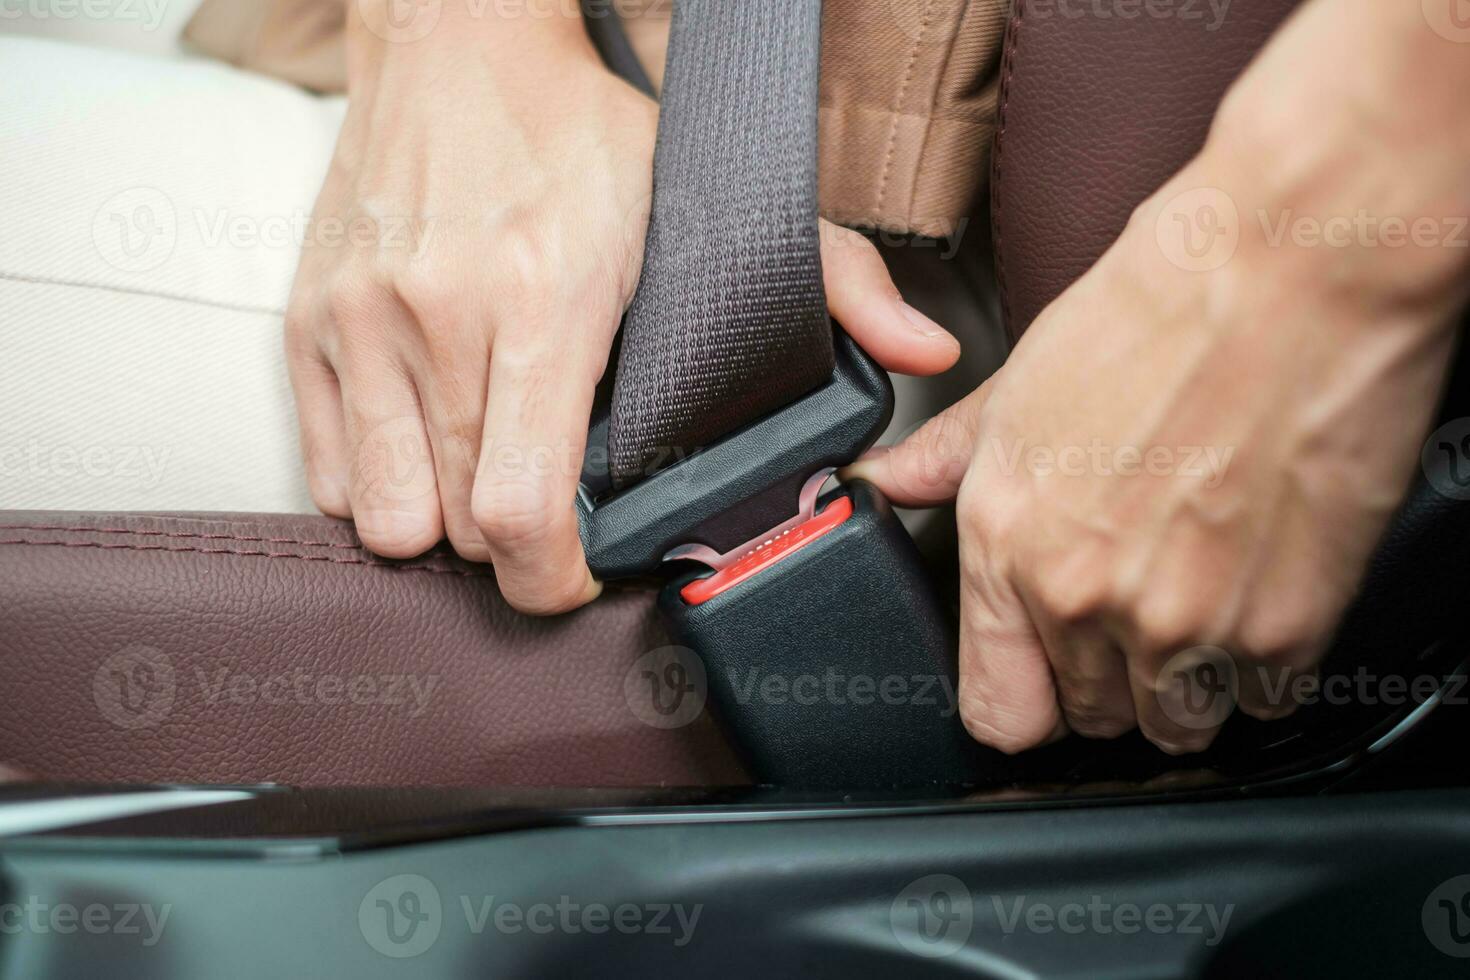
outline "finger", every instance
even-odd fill
[[[974,449],[979,416],[988,390],[983,386],[929,421],[917,431],[895,446],[877,449],[842,471],[842,479],[862,479],[874,484],[891,500],[900,506],[915,507],[934,506],[954,500],[970,464]]]
[[[347,358],[339,365],[347,437],[352,449],[353,464],[349,490],[353,517],[364,545],[376,554],[392,558],[416,557],[435,545],[444,536],[432,452],[417,394],[403,367],[374,352],[365,357]]]
[[[288,337],[287,364],[296,403],[301,444],[309,491],[315,504],[325,515],[342,518],[350,517],[352,512],[349,492],[351,457],[347,441],[341,394],[337,377],[327,360],[314,345],[304,349]]]
[[[1202,752],[1211,745],[1226,720],[1235,710],[1238,696],[1238,680],[1234,659],[1221,648],[1210,646],[1192,646],[1176,652],[1167,658],[1149,657],[1137,650],[1129,651],[1130,680],[1139,728],[1146,738],[1168,754],[1178,755]]]
[[[487,398],[489,367],[489,350],[467,342],[464,351],[437,358],[420,373],[418,389],[424,406],[444,527],[449,541],[459,555],[469,561],[488,562],[492,559],[490,550],[473,516],[471,501],[483,430],[483,414]]]
[[[492,350],[487,404],[479,464],[472,496],[472,514],[489,548],[502,594],[514,607],[529,614],[546,615],[567,611],[591,601],[601,592],[586,563],[578,530],[575,498],[596,381],[602,366],[593,363],[583,344],[572,350],[519,348],[503,341]]]
[[[904,302],[875,246],[864,235],[823,221],[821,229],[823,271],[830,313],[852,338],[885,369],[911,375],[933,375],[952,368],[960,354],[960,343],[939,325]]]
[[[1048,655],[1063,715],[1070,730],[1089,739],[1114,739],[1134,729],[1137,723],[1126,660],[1122,651],[1101,628],[1090,624],[1064,625],[1050,619],[1032,616]]]
[[[1010,584],[984,563],[978,552],[984,545],[971,535],[962,535],[960,548],[962,564],[960,674],[960,714],[968,731],[980,742],[1010,754],[1033,748],[1064,737],[1067,731],[1058,700],[1051,669],[1042,641],[1023,605]]]
[[[1238,706],[1244,714],[1261,721],[1272,721],[1290,717],[1299,707],[1304,683],[1313,684],[1319,671],[1315,666],[1303,668],[1284,664],[1251,663],[1244,664],[1237,661],[1238,692],[1237,697]]]

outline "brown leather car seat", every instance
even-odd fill
[[[732,783],[748,778],[706,716],[680,728],[639,719],[640,658],[668,643],[654,618],[651,591],[616,588],[588,609],[552,621],[515,615],[496,594],[492,573],[440,552],[409,562],[385,562],[363,551],[348,524],[305,517],[9,513],[0,516],[0,739],[0,762],[49,780],[327,784],[632,785]],[[1293,0],[1236,0],[1216,30],[1181,19],[1062,17],[1055,4],[1018,3],[1011,16],[992,178],[995,249],[1007,321],[1016,335],[1113,241],[1133,208],[1199,147],[1222,92],[1295,4]],[[1344,636],[1385,651],[1412,648],[1447,629],[1445,591],[1464,584],[1449,568],[1470,534],[1464,510],[1420,484],[1393,530]]]
[[[120,782],[290,783],[304,785],[647,785],[744,782],[740,767],[705,716],[684,728],[657,728],[640,720],[624,687],[637,683],[637,660],[668,642],[654,619],[651,591],[616,589],[582,612],[552,620],[521,617],[500,599],[490,570],[438,552],[407,562],[386,562],[363,550],[349,524],[325,518],[236,515],[183,516],[21,512],[0,515],[0,649],[5,679],[0,686],[0,761],[36,776],[59,781]]]

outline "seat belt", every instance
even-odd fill
[[[856,789],[963,783],[1004,773],[1004,761],[969,738],[957,715],[957,635],[951,612],[939,602],[916,548],[880,492],[861,481],[821,494],[826,477],[870,446],[892,418],[893,391],[886,374],[829,320],[822,279],[817,216],[817,106],[821,0],[676,0],[654,168],[652,216],[640,284],[623,327],[616,379],[605,415],[594,415],[578,504],[583,542],[593,572],[606,579],[675,570],[658,603],[678,661],[650,674],[672,680],[670,703],[705,697],[759,781],[792,787]]]
[[[655,157],[652,212],[640,283],[625,320],[610,420],[609,453],[616,486],[631,486],[667,459],[682,457],[811,392],[831,377],[836,361],[823,284],[818,234],[817,171],[818,87],[822,0],[676,0],[673,13]]]

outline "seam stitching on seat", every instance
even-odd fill
[[[992,228],[996,261],[996,278],[1000,293],[1004,329],[1014,344],[1018,334],[1012,318],[1011,298],[1006,273],[1006,263],[1003,242],[1002,218],[1004,198],[1000,191],[1003,157],[1003,143],[1007,122],[1007,112],[1019,41],[1025,0],[1016,0],[1008,26],[992,158],[991,201]]]
[[[362,545],[339,542],[322,542],[283,537],[270,537],[194,532],[188,532],[45,524],[0,524],[0,530],[19,531],[48,531],[72,533],[119,534],[132,536],[234,541],[248,543],[277,544],[293,544],[303,546],[347,550],[363,550]]]
[[[95,290],[113,293],[180,302],[243,313],[273,316],[284,316],[284,309],[221,301],[179,293],[173,293],[101,283],[93,283],[0,271],[0,279],[34,285],[45,285]]]
[[[417,571],[458,576],[464,578],[493,578],[493,572],[480,572],[420,565],[401,565],[359,558],[345,558],[284,552],[251,551],[194,547],[170,547],[162,545],[113,544],[97,542],[62,541],[42,541],[30,539],[0,539],[0,545],[16,545],[46,547],[83,548],[140,552],[196,553],[196,554],[248,557],[262,557],[270,559],[291,559],[309,562],[324,562],[341,565],[365,566],[400,571]]]

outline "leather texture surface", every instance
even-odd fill
[[[656,622],[651,591],[611,591],[588,609],[549,621],[519,616],[500,599],[491,571],[440,552],[409,562],[385,562],[362,550],[349,524],[324,518],[235,515],[168,516],[10,512],[0,516],[0,658],[0,765],[37,778],[62,781],[255,783],[271,781],[299,785],[732,785],[749,781],[705,713],[685,728],[662,729],[643,722],[626,684],[640,657],[670,642]]]
[[[992,160],[992,219],[1004,313],[1009,332],[1016,339],[1051,301],[1085,272],[1120,235],[1133,209],[1199,151],[1224,92],[1299,0],[1233,0],[1217,17],[1214,4],[1169,4],[1173,16],[1100,16],[1090,4],[1061,5],[1049,0],[1016,0],[1006,37],[998,125]]]
[[[997,269],[1008,332],[1017,339],[1043,309],[1091,266],[1121,233],[1133,209],[1199,150],[1223,93],[1299,0],[1234,0],[1212,31],[1210,7],[1201,3],[1202,21],[1169,17],[1064,17],[1050,0],[1018,0],[1007,33],[999,124],[992,173],[992,209]],[[1374,554],[1357,599],[1342,621],[1328,661],[1400,670],[1432,645],[1457,632],[1470,570],[1464,558],[1470,537],[1470,492],[1456,485],[1447,456],[1435,456],[1417,477]],[[1439,413],[1442,420],[1470,417],[1470,358],[1460,351]]]

